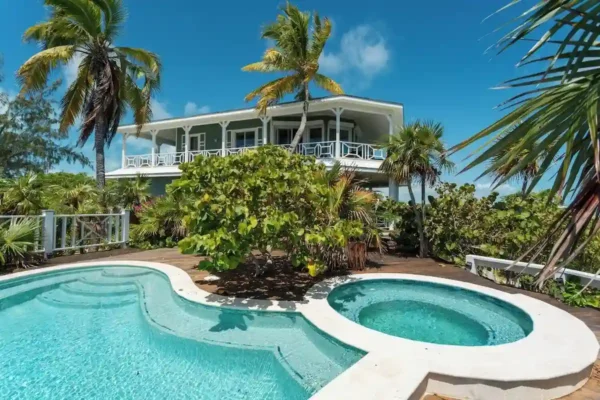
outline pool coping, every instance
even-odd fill
[[[112,260],[68,264],[0,276],[0,282],[47,272],[87,267],[118,266],[148,267],[163,273],[169,278],[172,289],[180,296],[190,301],[212,306],[265,311],[298,312],[320,330],[346,344],[367,352],[364,357],[314,395],[312,399],[419,399],[424,392],[432,392],[457,398],[557,398],[573,392],[585,384],[598,353],[599,346],[595,336],[583,322],[566,312],[539,300],[520,294],[511,294],[474,284],[435,277],[398,273],[378,273],[353,275],[328,279],[314,285],[306,294],[303,301],[273,301],[227,297],[207,292],[197,287],[190,276],[183,270],[171,265],[146,261]],[[493,346],[478,346],[474,347],[432,344],[392,336],[362,326],[341,315],[328,304],[327,297],[333,289],[353,281],[403,279],[448,285],[481,293],[504,301],[525,311],[533,321],[533,331],[526,337],[516,342]]]

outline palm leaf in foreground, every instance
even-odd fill
[[[537,162],[540,170],[527,186],[528,193],[535,188],[544,174],[555,172],[550,197],[560,194],[564,198],[574,194],[572,201],[543,239],[520,258],[531,256],[529,261],[533,263],[545,248],[552,247],[545,267],[538,277],[538,285],[554,275],[556,270],[566,265],[583,250],[588,240],[600,230],[600,145],[598,135],[598,115],[600,92],[600,47],[597,39],[600,34],[600,8],[594,0],[550,0],[541,2],[518,17],[518,26],[511,30],[500,40],[498,47],[503,51],[521,41],[536,42],[522,59],[520,64],[548,64],[538,72],[507,81],[505,88],[527,88],[524,92],[509,99],[502,105],[513,110],[492,125],[450,150],[456,151],[482,139],[487,139],[488,146],[464,169],[469,169],[491,160],[482,175],[503,173],[496,185],[502,184],[521,172],[525,166]],[[552,245],[550,240],[557,236],[558,240]],[[531,38],[536,33],[541,39]],[[512,5],[521,1],[512,1]]]

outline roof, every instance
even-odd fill
[[[176,117],[154,121],[144,124],[145,130],[146,131],[153,127],[165,129],[168,128],[171,122],[184,123],[188,122],[190,123],[197,122],[197,120],[207,120],[216,117],[225,117],[229,115],[251,113],[256,111],[255,107],[248,107],[215,112],[183,117]],[[310,104],[315,105],[321,103],[335,102],[337,100],[342,101],[346,101],[354,103],[371,103],[376,106],[398,109],[402,112],[404,105],[398,102],[384,101],[363,97],[344,94],[310,99]],[[303,101],[291,101],[281,103],[268,107],[267,114],[271,111],[302,105]],[[120,126],[118,130],[132,130],[136,128],[135,124]]]

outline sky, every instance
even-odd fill
[[[444,141],[449,147],[471,136],[503,115],[495,106],[512,95],[508,91],[491,89],[506,80],[527,72],[515,67],[525,49],[521,47],[499,55],[494,50],[485,52],[499,37],[494,31],[515,13],[506,12],[484,21],[486,17],[506,4],[509,0],[430,0],[426,2],[377,0],[367,2],[351,0],[298,0],[294,3],[302,10],[316,11],[332,20],[333,31],[320,62],[320,71],[339,81],[347,94],[404,103],[406,123],[421,119],[435,119],[445,126]],[[167,1],[124,0],[129,15],[116,45],[145,48],[158,54],[163,62],[162,88],[152,101],[155,119],[217,111],[250,106],[244,102],[244,95],[273,77],[262,74],[242,72],[240,67],[259,60],[269,43],[260,38],[261,27],[275,19],[283,2],[276,0],[246,1],[238,0],[224,1],[171,0]],[[4,57],[3,75],[0,90],[14,96],[20,90],[14,77],[18,67],[37,51],[36,45],[23,43],[22,35],[26,28],[45,19],[47,13],[41,0],[5,1],[0,6],[0,53]],[[480,168],[457,175],[445,175],[443,179],[460,183],[475,183],[479,194],[489,194],[491,178],[485,177],[476,181]],[[121,143],[118,136],[108,150],[106,166],[108,171],[120,167]],[[71,82],[77,66],[75,62],[58,70],[54,76]],[[138,153],[149,152],[148,142],[140,139],[127,147]],[[463,151],[452,157],[458,169],[466,165],[464,159],[471,151]],[[82,166],[65,164],[58,165],[57,170],[81,172]],[[517,189],[517,183],[503,185],[496,190],[505,195]],[[94,161],[94,154],[91,141],[82,149]],[[78,131],[72,130],[70,141],[75,143]]]

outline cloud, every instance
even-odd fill
[[[167,119],[172,117],[172,114],[169,113],[166,108],[166,102],[161,102],[153,98],[153,99],[150,100],[150,104],[153,116],[152,120],[158,120]]]
[[[210,111],[210,107],[206,105],[198,107],[199,106],[195,103],[190,101],[191,102],[187,102],[184,108],[184,115],[187,116],[209,113]]]
[[[504,183],[498,186],[499,187],[494,187],[494,184],[491,182],[484,182],[480,183],[475,184],[476,191],[476,195],[480,197],[482,196],[486,196],[493,192],[498,192],[501,196],[511,194],[517,192],[519,189],[515,187],[508,183]]]
[[[319,62],[322,72],[333,75],[344,74],[344,78],[352,79],[358,76],[369,81],[374,77],[384,71],[387,67],[391,58],[390,51],[384,38],[376,29],[369,25],[360,25],[350,30],[343,34],[340,43],[340,47],[338,52],[323,52],[319,60]]]
[[[80,53],[75,53],[73,57],[62,69],[66,84],[69,86],[76,80],[79,66],[84,56]]]

